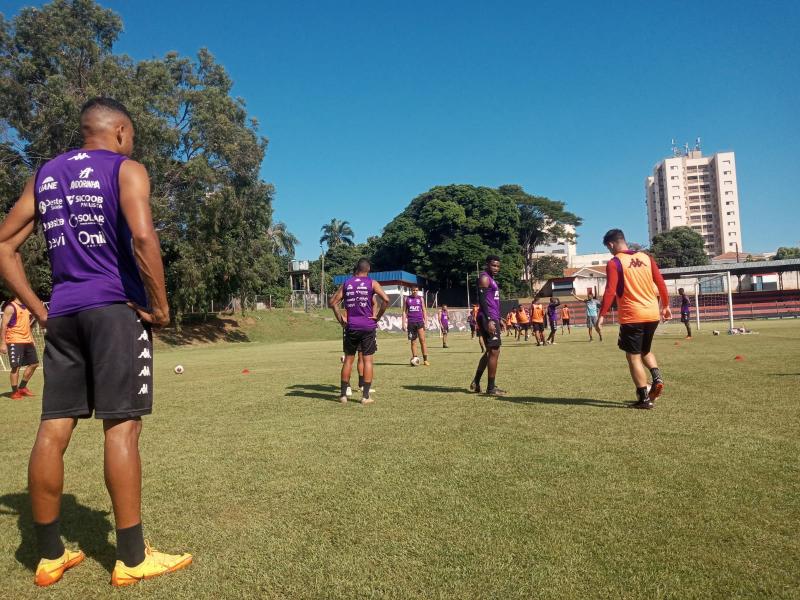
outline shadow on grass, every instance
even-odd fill
[[[470,393],[467,387],[438,386],[430,385],[407,385],[402,388],[412,391],[443,393]]]
[[[513,395],[502,397],[492,397],[498,400],[508,402],[523,404],[539,404],[585,406],[603,408],[615,408],[617,409],[628,408],[628,404],[621,402],[610,402],[587,398],[557,398],[535,397],[515,397]]]
[[[295,397],[317,399],[338,402],[340,390],[339,387],[332,384],[296,384],[287,387],[286,397]]]
[[[250,338],[239,328],[240,324],[236,319],[216,316],[209,316],[204,320],[199,320],[192,322],[184,322],[179,332],[176,328],[160,329],[156,335],[159,341],[171,346],[180,346],[200,343],[233,342],[249,342]]]
[[[79,503],[73,494],[63,494],[61,504],[60,529],[64,540],[74,543],[89,557],[94,559],[110,572],[113,568],[116,558],[115,547],[108,542],[109,534],[113,529],[109,511],[97,510]],[[21,542],[15,554],[16,559],[24,566],[32,571],[37,567],[38,557],[28,492],[20,492],[0,497],[0,518],[10,515],[17,515],[17,526],[20,532]]]

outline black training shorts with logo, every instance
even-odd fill
[[[499,348],[502,343],[502,339],[500,335],[501,331],[499,322],[494,320],[490,320],[495,326],[495,335],[490,334],[482,326],[479,330],[484,342],[486,348]],[[487,323],[487,330],[488,328],[488,321]]]
[[[153,387],[152,335],[149,325],[141,321],[136,312],[125,304],[120,303],[48,319],[44,360],[43,420],[68,417],[87,418],[93,414],[97,419],[126,419],[152,413]]]
[[[353,330],[346,328],[344,332],[343,343],[343,353],[351,357],[360,351],[363,356],[369,356],[374,354],[377,350],[377,345],[376,330]]]
[[[31,365],[39,364],[38,355],[34,343],[7,343],[10,368],[14,369]]]
[[[653,338],[660,321],[654,321],[652,322],[621,324],[619,334],[618,347],[625,352],[632,354],[648,354],[651,350]]]
[[[689,323],[690,321],[690,314],[688,313],[681,313],[680,320],[683,323]]]
[[[408,339],[411,341],[415,341],[419,336],[419,331],[422,330],[424,331],[424,323],[420,322],[418,323],[407,323],[407,329]]]

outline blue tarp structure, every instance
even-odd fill
[[[403,271],[396,271],[374,272],[369,274],[369,277],[381,283],[402,284],[409,286],[416,285],[424,288],[427,287],[427,281],[422,277]],[[334,278],[334,284],[338,286],[344,283],[351,275],[336,275]]]

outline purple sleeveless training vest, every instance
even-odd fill
[[[373,286],[371,278],[353,276],[344,283],[344,306],[347,312],[347,328],[355,331],[368,331],[377,329],[377,322],[372,318],[373,312]]]
[[[410,295],[406,299],[407,323],[421,323],[424,321],[423,314],[423,301],[422,297]]]
[[[500,319],[500,298],[499,287],[489,272],[482,272],[481,278],[485,276],[489,279],[490,283],[488,290],[485,292],[487,295],[487,306],[489,314],[483,316],[498,322]]]
[[[35,179],[35,194],[37,215],[45,236],[52,273],[53,287],[49,310],[49,317],[57,317],[121,302],[132,301],[143,306],[147,305],[146,293],[133,256],[131,233],[120,208],[118,175],[121,163],[128,157],[109,151],[80,149],[67,152],[49,161],[38,170]]]

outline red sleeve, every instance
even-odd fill
[[[665,282],[655,261],[651,257],[651,267],[653,279],[658,289],[662,307],[669,307],[669,294]]]
[[[620,271],[621,264],[618,259],[614,258],[607,263],[606,269],[607,281],[599,316],[604,317],[608,312],[613,304],[619,286],[622,281]]]

